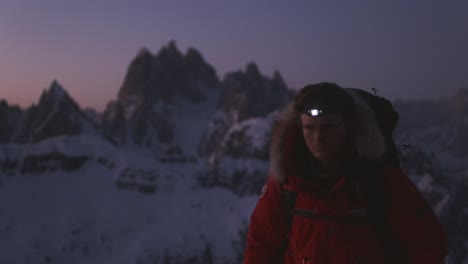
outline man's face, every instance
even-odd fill
[[[330,114],[318,116],[311,116],[306,114],[302,114],[301,117],[302,130],[305,141],[309,150],[317,160],[324,162],[331,161],[335,161],[345,152],[346,138],[346,129],[343,121],[343,116],[340,114]]]

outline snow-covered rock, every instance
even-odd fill
[[[208,64],[197,50],[190,47],[185,55],[181,53],[174,42],[171,42],[154,55],[146,48],[141,49],[129,66],[125,79],[119,91],[117,99],[109,103],[103,115],[103,125],[107,135],[120,144],[132,144],[152,149],[153,151],[162,153],[174,145],[182,151],[184,156],[194,155],[195,148],[206,125],[208,116],[213,112],[215,101],[219,92],[219,80],[213,67]]]

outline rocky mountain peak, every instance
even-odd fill
[[[201,64],[206,63],[202,55],[199,51],[192,47],[189,47],[185,55],[185,59],[188,61],[189,61],[194,64]]]
[[[51,84],[48,89],[44,90],[40,97],[39,104],[39,105],[55,103],[61,102],[59,103],[67,103],[76,104],[71,98],[60,83],[56,80],[54,80]]]
[[[137,54],[134,59],[140,58],[141,59],[148,58],[152,58],[154,56],[152,52],[146,47],[143,47],[138,50]]]
[[[185,62],[187,66],[189,74],[189,78],[197,81],[206,83],[208,88],[215,88],[219,86],[219,80],[215,70],[212,66],[207,63],[200,52],[194,48],[188,48],[187,52],[185,55]]]
[[[273,74],[273,76],[272,80],[274,84],[281,86],[286,87],[286,84],[281,74],[278,70],[275,70]]]
[[[219,87],[219,80],[213,67],[206,62],[200,52],[193,48],[189,48],[185,54],[180,51],[175,42],[171,41],[160,49],[155,55],[146,48],[141,48],[130,64],[123,83],[119,91],[117,100],[108,104],[103,116],[104,125],[108,127],[110,137],[115,138],[120,142],[132,142],[142,145],[154,145],[153,139],[166,143],[171,143],[176,126],[170,116],[179,110],[179,106],[200,105],[206,102],[210,93]]]
[[[61,98],[65,98],[63,97],[68,96],[66,92],[62,86],[62,85],[59,84],[57,80],[53,80],[49,89],[49,93],[50,95],[60,99]]]
[[[238,121],[257,116],[265,116],[275,110],[277,110],[286,104],[290,99],[292,93],[286,85],[279,72],[277,70],[272,79],[261,74],[256,63],[249,63],[246,67],[245,71],[238,71],[226,74],[222,84],[222,93],[218,102],[218,108],[227,113],[237,113]]]
[[[161,48],[156,56],[159,60],[166,62],[175,63],[179,62],[183,60],[183,55],[179,49],[178,48],[175,41],[173,40]]]
[[[258,67],[255,62],[251,62],[247,64],[245,72],[246,76],[250,77],[251,78],[261,78],[261,74],[258,68]]]
[[[210,88],[219,86],[219,81],[216,75],[214,68],[206,62],[198,51],[190,47],[185,55],[181,53],[174,41],[170,41],[167,45],[162,47],[155,56],[146,48],[142,48],[131,62],[128,68],[126,76],[118,94],[118,101],[126,108],[128,107],[137,108],[143,105],[150,106],[159,101],[168,103],[172,103],[175,97],[179,97],[194,103],[199,103],[207,99],[205,95],[198,87],[203,86]]]
[[[131,62],[128,68],[126,76],[124,82],[121,87],[118,93],[118,99],[121,103],[125,104],[139,104],[144,96],[145,83],[150,77],[150,70],[152,66],[153,60],[153,54],[146,48],[141,48]]]
[[[96,129],[95,125],[83,113],[78,105],[69,95],[59,82],[54,80],[48,89],[43,92],[40,97],[39,103],[28,108],[22,118],[20,123],[13,136],[13,141],[23,143],[36,142],[46,138],[62,135],[68,135],[77,134],[89,129]]]

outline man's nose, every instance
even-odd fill
[[[317,127],[314,132],[314,138],[316,141],[320,141],[323,140],[323,139],[326,135],[324,130],[318,127]]]

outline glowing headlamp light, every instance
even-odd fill
[[[311,116],[318,116],[323,113],[323,111],[319,109],[314,109],[316,108],[308,110],[307,109],[307,114],[309,114]]]

